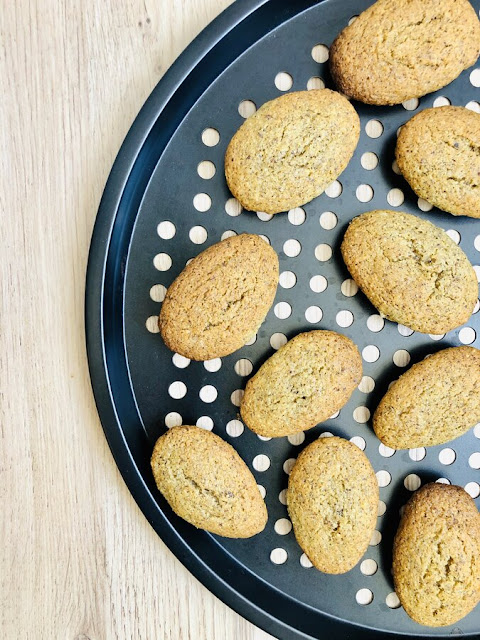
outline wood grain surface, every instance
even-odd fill
[[[98,204],[112,162],[133,119],[158,80],[181,51],[231,0],[16,0],[3,2],[0,12],[0,50],[2,89],[0,100],[1,308],[0,344],[1,550],[0,628],[3,639],[94,640],[121,639],[264,640],[270,637],[240,618],[199,584],[161,542],[133,501],[116,468],[97,417],[88,377],[84,339],[83,300],[88,247]]]

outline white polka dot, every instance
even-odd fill
[[[291,224],[295,226],[301,225],[305,222],[306,218],[306,214],[303,208],[298,207],[293,209],[288,212],[288,219]]]
[[[260,234],[259,235],[259,236],[267,245],[271,245],[271,243],[268,237],[264,235]]]
[[[270,340],[270,344],[273,349],[277,350],[279,349],[287,343],[287,337],[282,333],[275,333],[271,336]]]
[[[480,252],[480,235],[477,235],[474,240],[474,246],[476,250]]]
[[[313,76],[308,80],[307,85],[307,89],[310,90],[317,90],[324,89],[325,87],[325,83],[322,78],[317,76]]]
[[[473,265],[473,268],[475,272],[477,277],[477,281],[480,282],[480,266],[478,265]]]
[[[214,163],[210,161],[203,161],[198,164],[197,168],[197,172],[199,176],[203,179],[208,180],[214,177],[216,172],[216,168]]]
[[[197,420],[196,425],[199,427],[205,430],[211,431],[213,428],[214,424],[212,419],[208,416],[202,416]]]
[[[169,412],[165,417],[165,425],[169,428],[182,425],[183,418],[182,417],[179,413],[175,412]]]
[[[360,566],[360,570],[363,575],[370,576],[375,574],[378,568],[378,566],[375,560],[371,559],[366,559],[364,560],[363,560]]]
[[[378,157],[375,153],[371,152],[365,152],[361,157],[361,165],[364,169],[368,170],[372,170],[377,167],[379,162]]]
[[[359,436],[355,436],[350,439],[350,441],[363,451],[366,447],[366,444],[365,439]]]
[[[307,568],[311,568],[314,566],[313,565],[306,555],[303,552],[300,558],[300,563],[302,567]]]
[[[362,356],[365,361],[369,363],[376,362],[380,356],[380,352],[377,346],[373,345],[367,345],[362,351]]]
[[[280,274],[279,279],[279,285],[286,289],[289,289],[295,286],[296,282],[296,274],[290,271],[285,271]]]
[[[311,290],[317,293],[321,293],[327,289],[328,283],[325,277],[321,275],[316,275],[311,278],[309,283]]]
[[[409,456],[411,460],[416,461],[420,461],[424,459],[426,455],[426,450],[423,446],[418,448],[414,448],[409,450]]]
[[[337,180],[335,180],[325,189],[325,193],[328,197],[332,198],[336,198],[340,196],[343,190],[343,187],[341,183]]]
[[[401,206],[404,202],[405,197],[403,191],[397,188],[393,188],[388,192],[387,197],[387,203],[393,207],[397,207]]]
[[[393,355],[393,361],[396,366],[401,367],[405,367],[409,364],[411,357],[408,351],[404,350],[397,350]]]
[[[438,341],[444,338],[445,334],[429,334],[429,337],[433,340]]]
[[[274,313],[277,318],[281,319],[285,319],[291,316],[292,310],[291,305],[286,302],[280,302],[275,305],[274,309]]]
[[[270,559],[272,563],[278,565],[283,564],[287,561],[288,555],[286,550],[282,548],[275,548],[277,549],[273,549],[270,555]]]
[[[470,74],[470,80],[471,84],[475,87],[480,87],[480,68],[475,68]]]
[[[348,26],[349,26],[355,22],[355,21],[358,17],[358,15],[355,15],[351,17],[348,22]]]
[[[412,491],[416,491],[421,485],[421,480],[419,476],[415,474],[410,474],[404,478],[404,485],[407,490]]]
[[[336,315],[336,322],[340,327],[345,328],[350,327],[354,321],[354,317],[352,313],[348,310],[340,310]]]
[[[446,479],[448,478],[440,477],[442,478],[438,478],[435,482],[440,484],[451,485],[450,480]]]
[[[373,197],[374,193],[373,189],[370,185],[366,184],[360,184],[356,190],[356,197],[360,202],[365,203],[371,201]]]
[[[358,590],[355,597],[356,598],[356,602],[361,605],[369,605],[373,600],[373,594],[371,590],[366,588],[361,588],[363,589]]]
[[[150,316],[146,321],[145,325],[147,329],[149,332],[154,334],[159,333],[160,329],[159,328],[158,320],[158,316],[154,315],[156,316]]]
[[[318,245],[315,249],[315,255],[316,259],[322,262],[328,261],[332,256],[332,249],[330,245],[324,243]]]
[[[465,485],[465,491],[474,499],[476,499],[480,494],[480,486],[477,482],[471,481]]]
[[[278,498],[280,503],[284,505],[288,504],[287,503],[287,489],[282,489],[284,490],[280,491]]]
[[[363,376],[361,381],[358,387],[359,390],[364,393],[369,393],[373,391],[375,387],[375,382],[373,378],[369,376]]]
[[[250,360],[246,359],[240,359],[235,363],[234,368],[235,372],[240,376],[247,376],[251,374],[253,366]]]
[[[433,107],[449,106],[451,104],[450,100],[446,97],[442,96],[440,96],[435,99],[433,103]]]
[[[160,271],[168,271],[172,265],[172,259],[168,254],[164,253],[158,253],[154,258],[153,263],[156,269]]]
[[[398,166],[398,164],[396,160],[394,160],[392,164],[392,169],[395,174],[400,175],[401,175],[401,172]]]
[[[172,358],[172,361],[174,365],[178,368],[183,369],[187,367],[190,364],[191,360],[177,353],[175,353]]]
[[[230,397],[231,403],[235,406],[239,407],[241,403],[244,394],[244,390],[238,389],[233,392],[232,393]]]
[[[377,333],[383,329],[385,324],[384,318],[377,314],[373,314],[367,318],[367,328],[372,332]]]
[[[402,102],[402,106],[408,111],[412,111],[418,108],[419,102],[418,98],[413,98],[406,101]]]
[[[470,101],[466,104],[466,108],[477,113],[480,113],[480,103],[476,101]]]
[[[368,121],[365,127],[365,131],[367,135],[371,138],[379,138],[383,134],[384,128],[382,124],[379,120],[371,119],[373,120]]]
[[[212,128],[206,128],[202,133],[202,140],[203,144],[209,147],[213,147],[217,145],[220,139],[220,134],[216,129]]]
[[[362,424],[367,423],[370,417],[370,412],[368,408],[364,406],[358,406],[353,412],[353,417],[356,422]]]
[[[292,524],[291,521],[285,518],[281,518],[275,522],[274,528],[275,532],[279,535],[286,535],[290,532],[292,528]]]
[[[254,344],[256,342],[257,338],[257,334],[254,334],[253,336],[248,339],[245,343],[246,346],[250,346]]]
[[[358,291],[358,286],[353,279],[347,279],[342,282],[341,289],[342,294],[347,297],[353,297]]]
[[[270,221],[273,217],[273,215],[272,214],[268,214],[264,212],[259,212],[261,211],[257,212],[257,216],[261,221],[266,222]]]
[[[222,241],[231,237],[233,237],[237,235],[238,234],[234,231],[232,230],[228,230],[224,232],[223,232],[221,236],[221,239]]]
[[[431,211],[433,209],[433,205],[432,205],[428,202],[422,198],[419,198],[417,202],[418,204],[419,209],[425,212]]]
[[[222,364],[222,362],[220,358],[216,358],[211,360],[206,361],[205,360],[203,364],[205,369],[210,372],[216,372],[221,368]]]
[[[323,313],[321,308],[317,306],[311,306],[306,309],[305,313],[305,317],[308,322],[312,324],[315,324],[321,321],[323,316]]]
[[[381,533],[377,530],[375,530],[372,535],[369,544],[369,546],[377,546],[381,541],[382,537]]]
[[[292,76],[288,73],[284,72],[279,72],[276,76],[274,81],[276,88],[280,91],[288,91],[292,88],[293,84],[293,80]]]
[[[294,434],[287,437],[289,443],[295,446],[299,446],[303,443],[305,439],[305,435],[303,431]]]
[[[336,214],[330,211],[326,211],[321,214],[319,221],[322,228],[326,230],[331,230],[335,228],[338,222]]]
[[[246,119],[252,115],[256,112],[256,106],[254,102],[250,100],[244,100],[240,102],[238,108],[238,112],[240,116]]]
[[[460,242],[461,238],[460,234],[457,230],[451,229],[450,229],[446,231],[447,235],[458,245]]]
[[[387,446],[382,443],[379,446],[379,452],[382,457],[389,458],[393,456],[395,454],[396,450]]]
[[[273,438],[270,437],[267,437],[259,435],[257,435],[258,439],[265,442],[268,441],[269,441]]]
[[[226,201],[225,206],[225,210],[228,215],[232,217],[238,217],[242,212],[242,206],[238,200],[232,197]]]
[[[311,54],[314,61],[320,64],[324,63],[328,60],[329,56],[329,50],[327,46],[323,44],[318,44],[313,47]]]
[[[192,242],[196,244],[202,244],[206,241],[207,237],[207,232],[205,228],[201,226],[196,226],[191,228],[189,232],[189,237]]]
[[[398,332],[401,336],[406,337],[407,337],[411,336],[414,332],[414,331],[404,325],[398,324],[397,327]]]
[[[199,395],[201,400],[206,403],[211,403],[215,401],[218,395],[217,389],[212,385],[204,385],[200,390]]]
[[[283,250],[286,256],[291,257],[295,257],[299,255],[301,251],[301,245],[299,241],[295,239],[290,239],[285,242],[283,246]]]
[[[158,284],[153,286],[152,286],[149,293],[150,293],[150,297],[153,301],[158,302],[163,302],[166,292],[166,288],[164,285]]]
[[[195,209],[200,212],[205,212],[209,210],[211,206],[212,202],[210,196],[205,193],[196,194],[193,200],[193,204]]]
[[[286,474],[289,475],[295,464],[296,460],[296,458],[290,458],[285,461],[283,465],[283,469]]]
[[[255,456],[252,463],[254,469],[259,472],[263,472],[267,470],[270,466],[271,462],[269,457],[263,454],[258,454],[260,455]]]
[[[396,609],[400,607],[401,605],[400,601],[396,593],[395,592],[391,592],[386,596],[386,600],[385,601],[387,605],[390,609]]]
[[[385,487],[389,485],[391,481],[391,475],[388,471],[384,470],[379,470],[376,474],[378,485],[380,487]]]
[[[480,469],[480,452],[475,452],[470,455],[468,462],[470,467],[474,469]]]
[[[187,391],[187,387],[183,382],[179,381],[174,381],[176,382],[171,383],[168,389],[168,392],[171,397],[175,399],[181,399],[186,395]]]
[[[238,420],[232,420],[228,422],[226,426],[226,430],[227,434],[231,437],[239,437],[244,431],[244,426],[242,422]]]
[[[479,423],[475,425],[473,430],[474,434],[475,437],[480,439],[480,423]]]
[[[377,517],[380,517],[384,515],[386,511],[386,503],[381,500],[378,501],[377,510]]]
[[[461,343],[465,345],[469,345],[473,343],[475,341],[476,337],[476,333],[474,329],[470,327],[463,327],[459,332],[459,336],[458,336]]]
[[[477,300],[476,305],[475,303],[474,309],[472,313],[475,314],[480,310],[480,300]]]
[[[264,486],[259,484],[257,484],[257,486],[259,490],[260,494],[262,497],[262,499],[265,499],[266,494],[266,490]]]
[[[160,237],[165,240],[170,239],[174,237],[176,232],[176,227],[172,222],[168,221],[162,221],[157,227],[157,232]]]

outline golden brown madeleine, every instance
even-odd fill
[[[351,222],[344,237],[341,249],[345,263],[355,281],[383,317],[423,333],[442,334],[465,323],[471,315],[478,297],[478,285],[475,272],[466,255],[442,229],[425,220],[409,214],[396,211],[377,210],[360,215]]]
[[[365,103],[380,105],[398,104],[412,98],[417,98],[445,86],[451,82],[465,69],[474,64],[480,53],[480,24],[476,13],[468,0],[378,0],[340,33],[330,49],[330,69],[337,86],[345,95]]]
[[[445,349],[434,354],[412,367],[392,384],[380,403],[374,415],[373,424],[376,435],[386,446],[396,449],[424,447],[442,444],[460,436],[480,421],[480,351],[474,347],[464,346]]]
[[[395,538],[393,552],[393,575],[396,592],[407,614],[419,624],[435,627],[451,625],[463,618],[476,606],[480,598],[480,515],[473,500],[460,486],[431,483],[426,485],[413,494],[406,506]]]
[[[159,325],[162,338],[171,350],[193,360],[207,360],[227,355],[242,347],[258,330],[273,302],[278,282],[279,270],[278,255],[259,235],[243,234],[227,239],[210,247],[201,253],[188,264],[168,289],[160,312]]]
[[[401,128],[397,141],[396,156],[398,167],[416,194],[437,207],[454,215],[463,215],[480,219],[480,115],[463,107],[446,106],[428,109],[417,114]]]
[[[228,185],[232,193],[246,209],[274,214],[303,205],[319,195],[340,175],[347,166],[357,145],[360,133],[360,123],[358,115],[347,99],[338,93],[327,89],[288,93],[266,103],[239,128],[227,148],[225,160],[225,172]]]
[[[194,426],[179,426],[171,429],[158,439],[155,445],[151,460],[152,471],[158,488],[176,514],[194,526],[222,536],[233,538],[248,538],[262,531],[267,523],[267,511],[253,475],[233,447],[213,433]]]
[[[298,335],[289,341],[264,363],[257,373],[248,381],[240,408],[241,416],[246,425],[257,434],[267,437],[277,437],[289,435],[314,427],[318,423],[329,418],[333,414],[344,406],[362,379],[362,360],[356,345],[347,337],[331,331],[317,330]]]
[[[365,553],[376,525],[379,494],[377,479],[367,456],[354,444],[339,437],[325,437],[318,439],[304,449],[298,458],[290,474],[287,495],[287,506],[297,541],[314,566],[322,572],[333,574],[345,573],[354,567]]]

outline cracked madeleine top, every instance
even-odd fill
[[[353,278],[382,316],[422,333],[443,334],[465,323],[471,315],[478,297],[478,286],[475,271],[461,248],[454,243],[444,231],[427,221],[407,213],[395,211],[378,210],[366,213],[354,219],[350,224],[344,237],[341,248],[343,258]]]
[[[254,115],[248,118],[233,137],[227,149],[225,159],[225,172],[228,185],[232,193],[246,209],[274,214],[303,205],[319,195],[343,172],[351,158],[357,145],[360,133],[360,122],[356,111],[345,97],[334,91],[325,89],[289,93],[264,104]]]
[[[201,253],[188,264],[168,289],[160,312],[159,326],[162,337],[168,348],[188,358],[195,360],[207,360],[227,355],[242,347],[256,332],[263,321],[274,300],[279,276],[279,264],[277,254],[261,237],[251,234],[242,234],[227,239],[210,247]]]
[[[386,105],[397,104],[412,98],[417,98],[441,88],[453,81],[465,69],[474,64],[480,54],[480,23],[475,11],[468,0],[378,0],[340,33],[330,49],[330,69],[338,87],[345,95],[368,104]]]
[[[480,115],[463,107],[446,106],[437,108],[426,109],[415,116],[401,128],[396,145],[396,158],[400,170],[416,194],[437,207],[452,214],[480,218]]]

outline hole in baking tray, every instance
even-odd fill
[[[420,210],[424,212],[428,212],[432,210],[433,209],[433,205],[432,205],[427,201],[422,198],[418,198],[418,199],[417,203]]]
[[[369,363],[374,363],[379,359],[380,355],[380,351],[376,345],[367,345],[362,351],[362,356],[365,361]]]
[[[244,427],[243,423],[239,420],[234,419],[228,422],[226,426],[226,430],[227,434],[231,437],[239,437],[244,431]]]
[[[273,349],[277,350],[279,349],[287,343],[287,337],[282,333],[275,333],[271,336],[270,340],[270,344]]]
[[[353,417],[356,423],[365,424],[370,418],[370,410],[365,406],[357,406],[353,412]]]
[[[244,390],[238,389],[233,392],[232,393],[230,398],[231,402],[234,406],[239,407],[244,394]]]
[[[387,446],[382,443],[381,443],[378,448],[379,452],[382,457],[389,458],[393,456],[395,454],[396,450]]]
[[[403,102],[402,105],[406,110],[411,111],[416,110],[418,107],[420,102],[418,98],[413,98]]]
[[[310,289],[316,293],[320,293],[326,290],[328,286],[327,279],[322,275],[315,275],[310,279],[309,283]]]
[[[220,134],[216,129],[212,128],[206,128],[202,133],[201,137],[204,145],[208,147],[212,147],[216,146],[219,142],[220,138]]]
[[[200,389],[199,394],[200,399],[205,403],[212,403],[217,399],[218,393],[217,388],[212,385],[205,385]]]
[[[214,177],[216,170],[215,163],[206,160],[199,163],[197,167],[197,172],[199,176],[203,179],[208,180]]]
[[[189,237],[192,243],[197,244],[202,244],[206,241],[208,236],[207,231],[204,227],[200,226],[195,226],[190,229],[189,233]]]
[[[157,232],[160,238],[165,240],[170,239],[174,237],[176,232],[176,228],[174,224],[170,221],[164,221],[159,223],[157,227]]]
[[[419,476],[415,474],[410,474],[405,477],[404,481],[404,485],[406,489],[413,492],[420,488],[421,484],[421,480]]]
[[[425,447],[417,447],[419,448],[414,448],[409,450],[409,456],[411,460],[415,461],[419,461],[423,460],[426,456],[426,451]]]
[[[375,386],[375,380],[370,376],[363,376],[358,388],[362,393],[370,393],[374,390]]]
[[[290,304],[283,301],[278,303],[274,307],[274,313],[277,318],[281,319],[285,319],[289,318],[292,312],[292,308]]]
[[[150,297],[153,301],[158,303],[163,302],[164,299],[166,294],[166,287],[161,284],[157,284],[152,286],[149,293]]]
[[[279,494],[278,497],[279,501],[282,505],[286,505],[287,503],[287,489],[283,489]]]
[[[350,327],[354,322],[354,316],[352,312],[348,310],[340,310],[336,315],[336,322],[339,327],[346,328]]]
[[[305,309],[305,317],[308,322],[312,324],[318,323],[322,320],[323,312],[321,308],[317,306],[313,305]]]
[[[159,333],[158,316],[150,316],[146,321],[146,327],[149,332],[154,334]]]
[[[290,532],[292,528],[292,524],[290,520],[285,518],[280,518],[282,519],[279,519],[275,522],[274,527],[275,532],[279,535],[286,535]]]
[[[183,418],[182,417],[179,413],[175,412],[169,412],[165,417],[165,424],[167,428],[171,428],[177,426],[181,426],[183,422]]]
[[[465,345],[469,345],[473,343],[475,341],[476,337],[476,333],[474,329],[470,327],[463,327],[459,332],[458,336],[461,343]]]
[[[267,222],[271,220],[273,217],[273,215],[272,214],[268,214],[264,212],[256,212],[258,219],[263,222]]]
[[[300,446],[298,445],[304,444],[303,443],[305,439],[305,433],[302,431],[295,434],[291,435],[287,437],[289,443],[295,446]]]
[[[366,184],[360,184],[356,190],[356,196],[359,201],[363,203],[370,202],[373,198],[374,194],[374,190],[370,185]]]
[[[201,428],[205,430],[210,431],[213,429],[214,423],[210,416],[202,416],[196,421],[196,425]]]
[[[325,190],[326,195],[331,198],[336,198],[340,196],[343,190],[343,186],[338,180],[334,180]]]
[[[398,332],[401,336],[406,337],[410,337],[414,332],[413,330],[401,324],[398,324],[397,327]]]
[[[474,499],[476,499],[480,494],[480,486],[477,482],[471,481],[465,485],[465,491]]]
[[[250,100],[244,100],[239,103],[238,112],[240,116],[246,119],[255,113],[257,109],[255,103]]]
[[[237,199],[232,197],[226,201],[225,206],[225,210],[228,215],[233,217],[237,217],[241,214],[243,209],[241,204]]]
[[[398,164],[396,160],[394,160],[392,164],[392,168],[393,172],[397,175],[401,175],[401,172],[398,166]]]
[[[347,279],[342,282],[341,289],[342,294],[347,297],[353,297],[358,291],[358,286],[353,279]]]
[[[314,566],[313,565],[304,552],[301,556],[300,559],[300,563],[302,567],[307,568],[311,568]]]
[[[380,137],[383,133],[384,129],[383,124],[379,120],[373,119],[367,122],[365,126],[365,131],[367,135],[371,138],[375,139]]]
[[[360,570],[363,575],[369,576],[373,575],[377,572],[378,568],[377,562],[375,560],[371,559],[366,559],[361,562],[360,566]]]
[[[362,154],[360,161],[363,168],[367,170],[374,170],[378,165],[379,161],[378,157],[375,153],[371,152],[366,152]]]
[[[480,113],[480,103],[476,101],[470,101],[466,104],[466,108],[475,112]]]
[[[382,488],[385,487],[389,485],[391,481],[391,475],[388,471],[384,470],[379,470],[376,474],[378,485],[378,486]]]
[[[468,460],[469,466],[473,469],[480,469],[480,452],[475,452],[470,455]]]
[[[295,239],[290,239],[285,242],[283,246],[283,250],[286,256],[291,257],[295,257],[299,255],[301,251],[301,245],[299,241]]]
[[[435,99],[433,103],[433,107],[449,106],[451,103],[449,99],[444,96],[440,96]]]
[[[252,462],[253,468],[258,472],[263,472],[269,469],[271,463],[270,459],[267,455],[263,454],[258,454],[260,455],[255,456]]]
[[[171,268],[172,264],[172,260],[170,256],[166,253],[158,253],[154,258],[153,263],[156,269],[160,271],[167,271]]]
[[[174,365],[178,368],[183,369],[190,365],[190,359],[183,356],[177,353],[175,353],[172,357],[172,361]]]
[[[393,188],[388,192],[387,197],[387,201],[389,205],[393,207],[397,207],[401,206],[404,202],[405,198],[403,191],[397,188]]]
[[[204,368],[209,372],[216,372],[221,368],[222,364],[222,362],[220,358],[217,358],[206,361],[203,362]]]
[[[261,495],[264,500],[266,495],[266,490],[264,486],[259,484],[257,484],[258,490],[259,488],[260,495]]]
[[[234,231],[232,230],[228,230],[224,232],[223,232],[221,236],[221,240],[225,240],[226,239],[237,235],[238,234]]]
[[[361,605],[368,605],[373,601],[374,595],[373,597],[373,592],[369,589],[365,588],[361,588],[363,589],[358,590],[355,597],[356,598],[356,602]]]
[[[296,461],[296,458],[289,458],[284,462],[283,467],[284,472],[288,475],[290,474]]]
[[[185,396],[187,392],[187,388],[185,384],[181,381],[175,381],[169,385],[168,391],[169,395],[174,399],[180,399]]]
[[[306,218],[306,214],[303,208],[299,207],[293,209],[288,212],[288,219],[291,224],[297,226],[301,225],[305,222]]]
[[[384,501],[380,500],[378,501],[377,512],[377,517],[380,517],[384,515],[386,511],[386,504]]]
[[[458,245],[459,244],[461,240],[461,236],[459,232],[454,229],[450,229],[446,231],[447,235]]]
[[[199,193],[194,196],[193,203],[195,209],[200,212],[205,212],[209,210],[211,206],[212,202],[210,196],[205,193]]]
[[[360,436],[355,436],[350,439],[350,441],[363,451],[366,447],[366,443],[364,439]]]
[[[477,69],[472,70],[469,77],[470,79],[471,84],[475,87],[480,87],[480,68],[475,68]]]
[[[400,607],[401,606],[400,601],[396,593],[395,592],[391,592],[386,596],[386,600],[385,601],[387,605],[390,609],[396,609]]]
[[[382,537],[381,533],[377,530],[375,530],[372,535],[369,544],[369,546],[376,546],[381,542],[382,538]]]
[[[324,63],[328,60],[329,56],[329,48],[324,44],[316,44],[312,49],[311,54],[314,61],[320,64]]]
[[[331,259],[332,255],[332,250],[331,246],[325,243],[317,245],[315,249],[315,256],[319,262],[325,262]]]
[[[394,364],[398,367],[405,367],[410,363],[411,357],[408,351],[401,349],[403,350],[397,350],[393,355],[393,360]]]
[[[333,437],[333,433],[332,433],[328,431],[324,431],[326,432],[322,432],[319,436],[319,438],[324,438]],[[331,419],[339,415],[339,412],[337,412],[337,413],[330,417],[330,419]]]
[[[349,26],[355,22],[355,21],[358,17],[358,15],[354,15],[349,19],[348,24]]]
[[[270,555],[270,559],[273,564],[277,564],[278,565],[283,564],[287,561],[288,555],[286,550],[282,548],[277,548],[273,549]]]
[[[289,73],[285,72],[279,72],[276,76],[274,81],[275,85],[278,90],[283,92],[288,91],[292,88],[293,84],[293,77]]]
[[[449,479],[442,477],[441,477],[436,480],[436,483],[450,485],[451,483]]]
[[[242,358],[237,361],[234,366],[235,373],[240,376],[247,376],[251,374],[253,367],[252,363],[249,359]]]
[[[297,281],[295,273],[291,271],[283,271],[279,276],[279,283],[282,288],[286,289],[290,289],[294,287]]]
[[[385,323],[384,318],[378,314],[373,314],[368,317],[367,322],[367,328],[372,332],[377,333],[381,331],[384,327]]]
[[[307,89],[310,90],[319,90],[325,88],[325,84],[324,80],[320,77],[316,76],[313,76],[308,80],[307,85]]]
[[[321,227],[326,230],[330,230],[334,229],[337,225],[338,219],[335,213],[330,211],[325,211],[320,215],[319,222]]]

